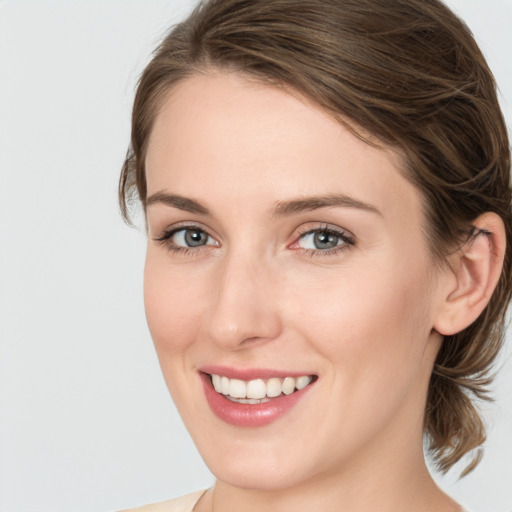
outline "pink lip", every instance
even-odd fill
[[[284,415],[298,403],[306,394],[311,389],[312,383],[304,388],[289,395],[282,395],[278,397],[269,399],[268,402],[257,404],[245,404],[233,402],[222,395],[216,392],[212,385],[210,377],[207,373],[200,373],[206,398],[209,405],[215,415],[220,419],[229,424],[241,427],[258,427],[268,425]],[[261,378],[282,377],[271,371],[270,377],[263,376],[261,371],[254,371],[250,370],[251,375],[257,374],[256,377],[242,377],[242,380],[251,380],[251,378]],[[229,375],[224,371],[218,373],[211,372],[233,378],[240,378],[241,373],[246,374],[244,371],[235,371]],[[288,373],[287,376],[293,376]]]
[[[218,365],[207,365],[199,368],[199,371],[210,374],[210,375],[214,374],[228,377],[229,378],[238,379],[247,381],[255,379],[263,379],[293,377],[298,377],[306,375],[312,375],[312,373],[304,372],[301,373],[271,369],[255,368],[246,369],[236,368]]]

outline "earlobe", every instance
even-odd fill
[[[501,218],[494,213],[488,212],[478,217],[473,223],[474,229],[471,235],[461,248],[453,255],[452,268],[452,274],[447,281],[448,289],[434,327],[436,331],[445,336],[456,334],[466,328],[475,321],[487,305],[498,282],[502,269],[506,243],[506,237],[504,224]]]

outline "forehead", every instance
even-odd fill
[[[181,82],[171,90],[157,115],[149,143],[146,161],[148,195],[165,190],[184,195],[207,193],[221,200],[240,203],[262,195],[266,199],[281,200],[297,196],[332,193],[343,193],[374,204],[380,210],[419,210],[420,194],[402,175],[402,160],[392,149],[371,146],[358,138],[334,118],[303,98],[279,88],[255,82],[235,73],[196,74]]]

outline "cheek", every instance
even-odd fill
[[[201,317],[201,303],[204,299],[204,290],[196,283],[192,283],[182,275],[185,274],[170,267],[161,255],[154,255],[149,248],[144,273],[144,299],[147,323],[159,357],[163,352],[172,353],[181,353],[193,340],[196,327],[199,323],[197,319]]]
[[[411,376],[414,367],[420,365],[424,349],[431,329],[428,285],[429,275],[427,266],[419,265],[414,268],[403,268],[383,263],[377,264],[344,269],[326,279],[299,283],[299,287],[309,292],[294,294],[300,304],[293,314],[300,323],[310,342],[332,365],[343,368],[338,374],[353,379],[372,381],[378,378],[385,380],[404,372]]]
[[[338,405],[329,409],[322,423],[320,435],[332,441],[328,453],[336,454],[363,445],[388,425],[402,422],[407,423],[407,418],[421,417],[431,362],[424,354],[430,331],[428,292],[425,292],[425,274],[418,272],[388,272],[381,272],[376,266],[372,271],[357,272],[354,268],[328,283],[308,284],[310,294],[296,294],[300,304],[294,315],[296,327],[307,340],[308,345],[321,357],[325,388],[329,390],[329,403]]]
[[[196,397],[201,391],[193,370],[193,366],[189,358],[190,350],[198,336],[197,330],[201,316],[201,300],[204,301],[204,289],[184,277],[185,272],[171,268],[164,255],[154,254],[148,250],[144,272],[144,299],[147,322],[166,384],[176,405],[187,425],[195,417],[202,417],[205,411],[197,410],[199,402]]]

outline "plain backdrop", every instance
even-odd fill
[[[184,429],[165,388],[144,319],[142,296],[142,272],[145,243],[143,232],[125,227],[117,211],[116,192],[119,169],[128,144],[130,111],[135,83],[151,52],[169,26],[185,16],[194,2],[171,0],[0,0],[0,512],[104,512],[168,498],[211,485],[213,480]],[[496,386],[497,403],[485,408],[490,430],[484,460],[475,472],[458,483],[456,470],[439,481],[448,491],[475,512],[512,512],[512,366],[509,340]],[[512,0],[449,0],[449,4],[467,21],[484,51],[500,85],[503,105],[510,126],[512,119]]]

